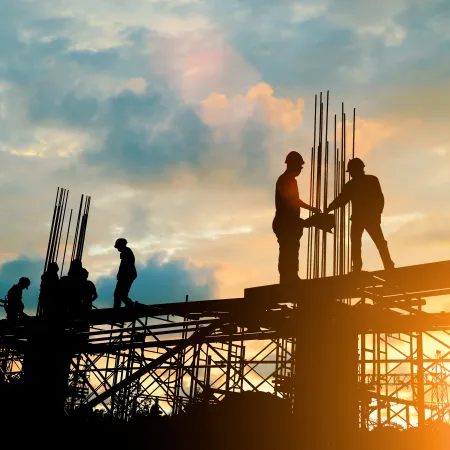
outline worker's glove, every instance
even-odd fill
[[[335,225],[335,218],[334,214],[318,213],[302,221],[305,228],[314,227],[321,230],[331,233]]]

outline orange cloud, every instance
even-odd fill
[[[129,90],[136,94],[143,94],[145,91],[147,87],[147,83],[145,79],[141,78],[133,78],[128,80],[124,83],[120,85],[118,89],[119,91],[120,92],[125,90]]]
[[[421,124],[421,120],[413,119],[405,121],[400,121],[397,119],[388,118],[366,119],[356,116],[355,135],[355,154],[359,157],[364,157],[381,144],[386,141],[403,136],[408,130]],[[348,152],[352,148],[353,134],[353,121],[347,121],[346,126],[346,147]],[[342,122],[337,123],[337,146],[341,148],[341,138]]]
[[[260,83],[248,90],[246,95],[237,95],[230,98],[223,94],[213,92],[201,102],[201,107],[200,116],[205,123],[211,126],[216,126],[245,121],[259,112],[266,123],[273,126],[280,127],[286,131],[292,132],[303,122],[303,115],[304,101],[301,97],[295,101],[285,98],[279,98],[275,97],[273,88],[267,83]]]

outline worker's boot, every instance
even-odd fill
[[[382,260],[384,267],[385,270],[391,270],[395,268],[395,265],[390,256],[386,240],[382,245],[380,245],[378,249],[379,249],[380,256]]]
[[[134,306],[134,302],[129,298],[127,297],[124,301],[123,299],[126,308],[132,308]]]

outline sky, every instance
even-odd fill
[[[277,283],[277,243],[271,227],[274,210],[274,184],[284,170],[284,157],[292,148],[303,154],[307,167],[299,179],[300,197],[308,201],[307,180],[315,94],[330,90],[331,110],[339,113],[341,100],[349,111],[356,107],[356,154],[366,162],[366,171],[379,177],[386,199],[383,224],[394,261],[399,266],[450,259],[450,185],[449,109],[450,91],[450,3],[444,0],[316,1],[266,0],[98,0],[94,2],[83,0],[1,0],[0,5],[0,192],[2,203],[0,234],[0,297],[22,276],[30,277],[32,285],[23,298],[28,310],[35,309],[57,187],[69,189],[69,207],[77,211],[81,193],[92,197],[83,262],[100,291],[99,305],[110,306],[120,256],[113,247],[117,237],[126,237],[137,258],[139,276],[129,295],[144,304],[189,299],[241,297],[246,287]],[[373,244],[366,238],[363,255],[365,270],[378,269],[382,266]],[[441,301],[435,309],[450,308],[450,302]]]

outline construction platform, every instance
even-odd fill
[[[423,310],[426,300],[450,294],[450,260],[436,263],[402,267],[389,271],[380,271],[304,280],[290,286],[272,285],[246,289],[242,298],[144,305],[138,304],[131,308],[93,310],[85,315],[55,324],[42,317],[31,317],[15,328],[5,321],[0,321],[1,374],[6,381],[27,372],[27,355],[41,355],[28,358],[29,373],[56,372],[65,379],[56,395],[68,413],[81,413],[97,406],[124,419],[132,417],[149,398],[158,397],[170,412],[179,412],[195,399],[198,391],[210,393],[208,402],[218,401],[229,393],[247,390],[264,390],[273,392],[292,404],[293,411],[310,427],[330,404],[330,396],[343,405],[330,434],[400,418],[406,422],[416,420],[420,424],[450,412],[449,404],[433,405],[431,399],[436,382],[432,370],[449,362],[450,348],[444,338],[434,337],[445,349],[439,359],[430,357],[424,349],[424,339],[441,333],[450,337],[450,313],[428,313]],[[53,384],[39,376],[39,388],[55,389]],[[392,379],[396,375],[404,380],[392,387]],[[388,356],[395,346],[395,356]],[[447,383],[448,374],[442,382]]]

